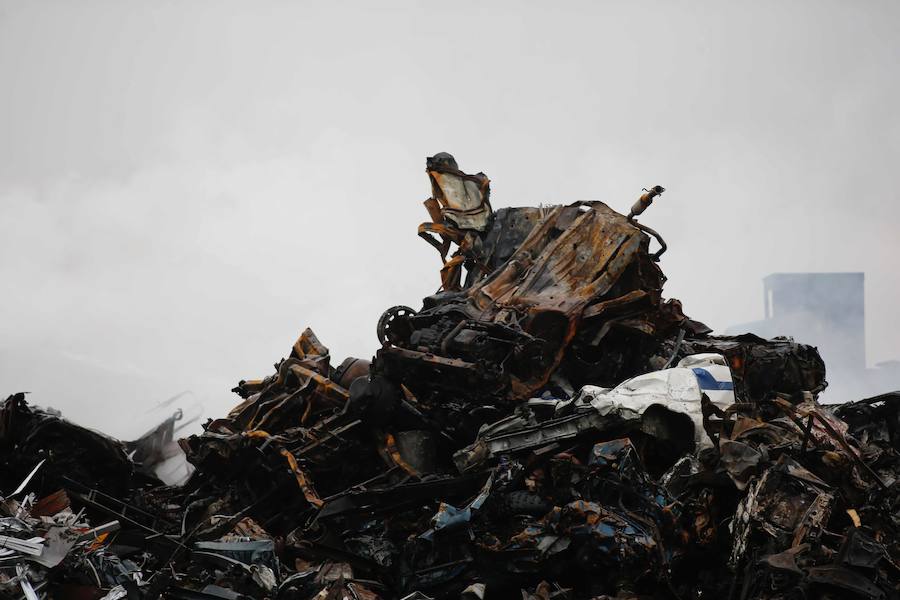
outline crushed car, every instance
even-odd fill
[[[675,599],[783,600],[805,598],[900,599],[900,391],[833,407],[817,402],[827,383],[824,363],[815,348],[786,337],[720,336],[685,314],[679,300],[664,298],[661,258],[667,246],[660,234],[639,220],[666,189],[647,187],[626,216],[594,200],[561,206],[492,209],[489,177],[463,172],[452,155],[440,153],[425,160],[432,194],[417,233],[439,252],[438,289],[416,309],[399,303],[378,318],[375,356],[336,361],[311,329],[304,330],[270,375],[237,383],[238,404],[227,415],[205,422],[201,431],[176,441],[178,410],[138,440],[124,443],[76,425],[14,393],[0,408],[0,595],[12,598],[369,600],[468,599]]]

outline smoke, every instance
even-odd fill
[[[371,355],[376,346],[374,325],[380,312],[393,304],[414,304],[439,285],[437,255],[414,235],[428,190],[423,157],[442,150],[454,153],[463,169],[490,175],[494,207],[598,199],[625,211],[644,187],[660,183],[669,190],[641,219],[666,237],[667,296],[682,298],[687,312],[717,329],[762,317],[761,278],[776,271],[865,271],[868,363],[897,358],[894,304],[900,280],[890,258],[897,252],[898,204],[888,178],[900,158],[900,119],[896,105],[899,9],[895,3],[775,2],[747,5],[646,3],[478,4],[361,3],[340,7],[271,2],[264,5],[197,2],[126,4],[0,2],[0,119],[0,275],[7,284],[0,305],[0,382],[7,391],[31,390],[34,403],[54,405],[76,420],[126,437],[151,424],[134,417],[135,410],[190,389],[213,416],[235,404],[228,390],[239,379],[265,375],[309,324],[337,358]]]

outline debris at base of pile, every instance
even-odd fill
[[[467,174],[444,152],[427,160],[433,195],[425,204],[432,220],[418,229],[441,255],[440,289],[417,310],[402,305],[387,310],[376,325],[380,346],[372,361],[350,358],[335,367],[326,348],[308,328],[267,378],[238,383],[239,406],[178,444],[195,471],[181,485],[163,485],[159,465],[179,458],[173,435],[178,413],[135,442],[120,443],[27,403],[23,394],[11,395],[0,408],[0,596],[29,599],[410,599],[692,599],[900,598],[900,391],[831,408],[816,401],[827,382],[817,350],[787,338],[721,337],[683,314],[680,301],[663,299],[659,258],[666,246],[659,234],[636,220],[665,189],[653,186],[624,217],[599,201],[566,206],[491,210],[489,178]],[[661,247],[650,253],[651,236]]]

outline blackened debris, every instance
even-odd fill
[[[654,185],[625,217],[601,202],[492,211],[488,177],[463,173],[451,155],[442,152],[426,161],[433,196],[425,203],[431,220],[418,229],[441,256],[440,288],[416,309],[401,305],[388,309],[376,324],[380,346],[372,361],[350,358],[335,366],[326,346],[307,328],[270,376],[237,384],[241,402],[227,416],[206,422],[202,433],[180,440],[180,449],[195,471],[182,485],[163,485],[155,467],[175,456],[175,414],[137,441],[124,444],[28,404],[21,393],[0,405],[0,596],[28,598],[326,599],[517,598],[532,600],[605,598],[690,599],[898,598],[900,583],[900,391],[832,408],[817,403],[825,384],[825,366],[815,348],[785,338],[719,337],[661,295],[665,280],[649,235],[666,247],[660,235],[635,220],[665,189]]]

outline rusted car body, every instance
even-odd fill
[[[432,195],[426,203],[430,220],[418,229],[440,255],[439,290],[416,310],[402,305],[386,310],[377,324],[379,347],[371,361],[354,357],[334,365],[328,348],[307,328],[266,378],[241,381],[234,389],[241,403],[178,444],[195,471],[183,485],[163,485],[148,468],[171,447],[174,419],[126,446],[12,396],[0,408],[0,596],[30,598],[153,599],[399,600],[524,598],[528,600],[684,599],[774,600],[900,597],[900,392],[832,408],[816,401],[827,382],[817,349],[786,338],[718,337],[663,295],[664,276],[658,263],[666,242],[637,218],[665,191],[659,185],[645,190],[626,216],[599,202],[493,210],[488,176],[462,172],[453,157],[441,152],[425,162]]]

